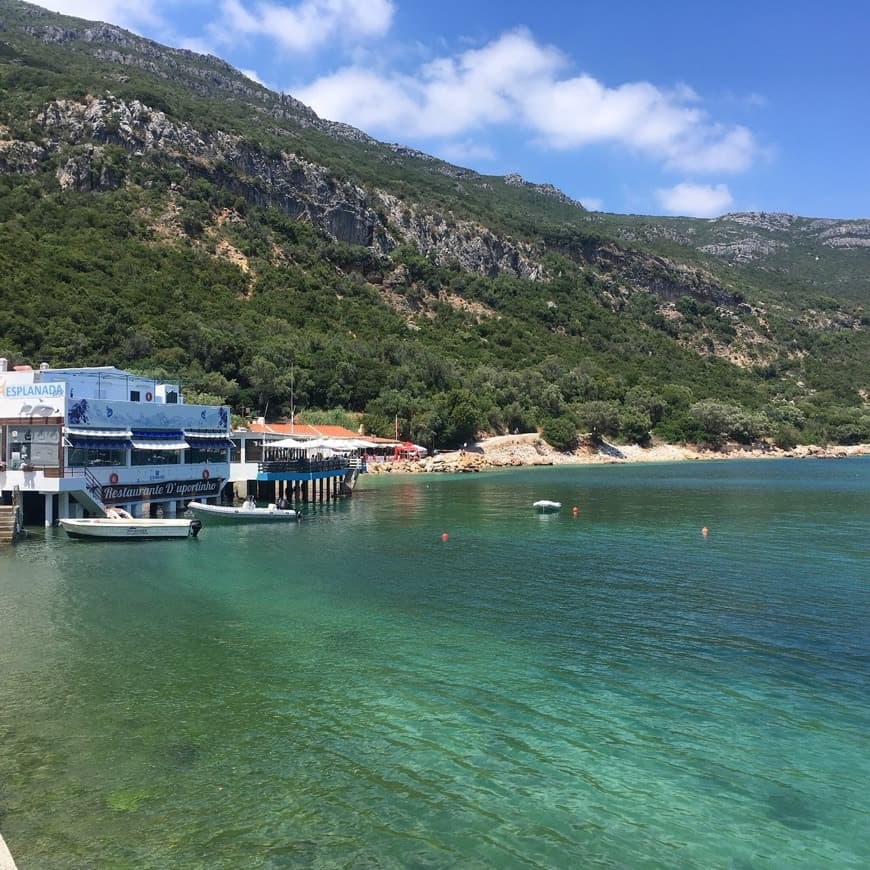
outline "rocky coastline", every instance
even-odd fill
[[[604,442],[594,443],[590,437],[582,438],[575,451],[568,453],[557,451],[535,432],[515,435],[496,436],[471,443],[461,450],[444,452],[418,460],[389,460],[368,463],[368,472],[378,474],[459,473],[472,473],[495,469],[515,467],[549,466],[563,464],[625,464],[629,463],[778,458],[843,458],[870,454],[870,444],[827,447],[802,445],[790,450],[783,450],[770,446],[748,448],[737,445],[729,445],[717,450],[657,443],[647,447],[636,445],[615,445]]]

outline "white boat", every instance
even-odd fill
[[[131,518],[116,516],[108,516],[103,518],[59,519],[59,524],[71,537],[106,540],[130,540],[197,537],[202,525],[200,521],[187,518],[168,519]]]
[[[540,512],[546,513],[547,512],[558,512],[561,508],[561,502],[546,500],[540,500],[533,503],[533,507]]]
[[[270,504],[266,507],[258,507],[253,500],[249,499],[240,506],[227,506],[208,504],[192,501],[188,503],[187,508],[195,517],[208,521],[246,522],[279,521],[291,521],[301,519],[301,514],[297,510],[286,508],[279,508],[274,504]]]

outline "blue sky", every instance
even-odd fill
[[[811,217],[870,218],[870,9],[864,0],[707,0],[653,0],[526,2],[371,0],[47,0],[39,5],[68,14],[117,24],[163,43],[217,55],[269,87],[298,97],[325,118],[347,122],[382,140],[407,145],[486,174],[519,173],[532,182],[550,182],[592,209],[623,213],[713,216],[732,211],[785,211]]]

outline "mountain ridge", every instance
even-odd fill
[[[869,222],[814,219],[768,213],[735,213],[711,220],[592,213],[551,185],[530,183],[517,174],[489,177],[324,119],[292,97],[271,92],[217,58],[160,46],[112,25],[83,22],[10,0],[0,0],[0,172],[8,197],[9,232],[34,237],[44,230],[15,205],[30,196],[53,222],[63,211],[104,226],[100,233],[120,233],[113,210],[125,203],[125,245],[147,261],[155,245],[214,277],[228,292],[220,316],[243,301],[269,318],[285,310],[275,328],[316,361],[335,342],[359,370],[376,369],[386,384],[379,385],[354,369],[341,389],[309,369],[311,402],[337,402],[385,418],[391,353],[378,334],[378,318],[427,360],[428,381],[405,391],[409,418],[433,416],[425,395],[455,394],[486,365],[498,364],[519,382],[529,364],[544,377],[531,396],[512,399],[490,379],[487,383],[491,427],[509,427],[512,401],[528,421],[566,418],[582,422],[584,402],[614,401],[625,417],[631,386],[670,377],[675,360],[694,399],[721,397],[759,408],[771,399],[808,402],[814,415],[825,402],[864,413],[868,378],[865,303],[870,291]],[[253,386],[265,369],[286,365],[287,354],[255,334],[245,334],[234,357],[202,351],[202,338],[184,338],[173,324],[158,332],[147,320],[133,324],[124,340],[141,366],[182,365],[235,405],[280,403],[287,390],[274,375],[270,393]],[[284,304],[291,298],[304,307],[332,312],[333,324],[319,340]],[[79,255],[85,271],[65,280],[95,280],[94,294],[111,291],[111,278],[94,278],[94,251]],[[35,344],[17,327],[7,334],[6,356],[24,353]],[[546,358],[562,359],[547,403]],[[375,363],[365,361],[353,343],[365,330]],[[173,351],[172,343],[198,348],[187,363]],[[830,373],[813,356],[824,338]],[[24,310],[7,285],[13,320]],[[620,372],[607,389],[589,384],[588,372],[609,383]],[[105,345],[92,336],[84,345],[95,355]],[[729,386],[718,365],[736,366]],[[334,323],[346,323],[347,338],[336,337]],[[36,247],[36,266],[52,274]],[[663,424],[645,409],[650,429]],[[206,375],[213,365],[227,384]]]

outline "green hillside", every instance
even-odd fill
[[[455,444],[482,430],[500,432],[539,426],[554,443],[568,444],[578,430],[643,441],[651,433],[674,441],[850,442],[870,440],[870,349],[864,305],[870,292],[870,255],[864,222],[824,222],[780,216],[727,216],[717,221],[591,214],[553,189],[510,178],[483,176],[323,120],[297,101],[262,88],[216,58],[165,48],[114,27],[58,16],[27,4],[0,0],[0,354],[16,361],[72,365],[113,364],[182,380],[191,399],[230,403],[237,413],[280,415],[289,411],[291,370],[296,408],[358,412],[369,430],[391,433],[397,414],[404,434],[433,447]]]

